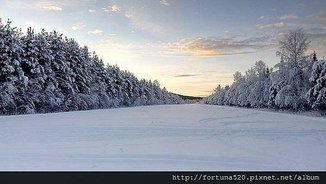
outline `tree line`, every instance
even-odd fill
[[[235,81],[230,85],[224,86],[218,85],[212,94],[204,99],[203,103],[209,104],[261,108],[288,109],[296,111],[312,110],[326,110],[326,60],[318,60],[315,52],[309,55],[305,55],[310,43],[306,34],[301,28],[295,30],[290,30],[279,42],[279,48],[276,53],[280,58],[280,62],[275,65],[274,68],[269,68],[264,61],[257,61],[254,66],[247,70],[244,74],[237,72],[233,75]]]
[[[162,104],[172,104],[183,103],[183,100],[178,96],[169,92],[165,88],[161,88],[157,80],[151,81],[152,80],[137,79],[133,74],[128,71],[122,70],[116,65],[104,65],[103,60],[98,57],[94,51],[92,54],[86,46],[82,47],[73,39],[65,37],[57,32],[47,32],[44,30],[36,34],[31,27],[25,33],[13,26],[9,20],[5,23],[2,23],[0,18],[0,114],[15,114],[38,113],[83,110],[132,106]]]

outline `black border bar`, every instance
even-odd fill
[[[259,183],[274,184],[326,184],[326,172],[287,172],[289,171],[281,172],[262,172],[258,171],[256,172],[250,171],[220,172],[210,171],[206,172],[200,171],[168,171],[128,172],[113,171],[111,172],[0,172],[0,184],[30,184],[79,184],[83,183],[92,184],[130,184],[134,183],[145,184],[196,184],[200,183],[207,184],[255,184]]]

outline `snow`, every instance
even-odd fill
[[[182,105],[164,105],[72,112],[10,116],[0,116],[0,170],[8,171],[15,170],[136,170],[276,170],[326,170],[326,122],[324,117],[314,117],[230,107],[195,104],[186,104]]]

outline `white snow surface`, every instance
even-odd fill
[[[45,114],[10,116],[0,116],[0,170],[5,171],[20,170],[63,171],[72,170],[76,171],[85,170],[91,171],[106,170],[112,171],[131,170],[220,170],[266,170],[270,171],[283,170],[326,170],[326,118],[320,117],[314,117],[230,107],[194,104],[187,104],[183,105],[166,105],[70,112]]]

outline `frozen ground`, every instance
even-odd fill
[[[326,119],[321,117],[312,117],[229,107],[192,104],[194,105],[176,105],[154,106],[75,112],[0,117],[0,170],[326,170]]]

